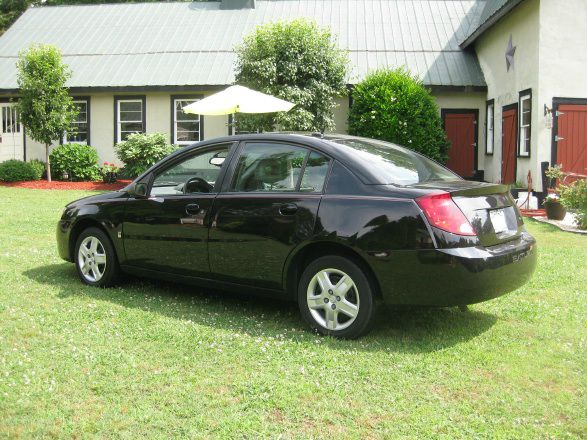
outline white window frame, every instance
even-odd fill
[[[68,133],[65,131],[62,142],[64,144],[77,144],[88,145],[90,141],[90,123],[89,119],[90,105],[90,100],[87,98],[74,98],[72,102],[75,104],[86,103],[86,118],[85,122],[87,126],[87,141],[76,141],[68,139]],[[72,125],[77,124],[79,122],[73,122]]]
[[[495,102],[491,101],[487,103],[486,110],[486,155],[492,155],[494,151],[494,137],[495,107],[494,103]]]
[[[198,117],[198,139],[195,141],[177,141],[177,123],[184,120],[177,120],[177,102],[182,101],[189,102],[188,105],[192,103],[200,100],[200,98],[195,98],[191,97],[187,98],[173,98],[173,136],[172,143],[176,145],[190,145],[194,143],[202,140],[202,119],[201,115],[197,115]],[[195,122],[192,120],[185,120],[185,122]]]
[[[133,133],[146,133],[145,113],[146,109],[145,99],[141,97],[134,98],[128,98],[116,98],[116,129],[115,144],[121,143],[122,139],[121,138],[122,134],[121,125],[123,123],[142,123],[142,131]],[[137,102],[141,104],[141,120],[121,121],[120,114],[121,103],[127,103],[129,102]]]
[[[531,92],[521,92],[519,99],[518,140],[518,156],[523,157],[530,157],[531,143],[532,107],[532,96]],[[523,124],[524,118],[524,101],[529,101],[530,105],[528,124]],[[528,147],[526,150],[526,139],[528,142]]]

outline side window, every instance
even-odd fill
[[[305,192],[321,192],[323,189],[330,162],[328,158],[316,152],[311,152],[308,158],[300,186],[300,191]]]
[[[215,192],[218,177],[222,166],[229,152],[230,144],[202,152],[197,153],[189,157],[165,170],[156,176],[152,185],[151,194],[156,196],[163,195],[176,195]]]
[[[308,153],[308,149],[290,145],[274,143],[246,143],[237,163],[231,188],[232,191],[245,192],[274,192],[296,191],[303,164]]]

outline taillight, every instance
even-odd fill
[[[416,199],[416,201],[426,216],[431,225],[443,230],[456,234],[469,236],[476,235],[471,225],[463,213],[456,204],[449,193],[443,193],[439,194],[427,195]]]

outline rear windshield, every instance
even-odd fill
[[[360,160],[364,160],[379,182],[405,186],[434,181],[462,180],[459,176],[437,163],[421,155],[410,150],[391,143],[369,139],[347,138],[328,138],[330,142],[349,147],[353,149]]]

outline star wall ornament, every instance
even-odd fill
[[[508,45],[505,55],[507,71],[509,72],[510,68],[514,69],[514,55],[516,51],[517,46],[513,46],[512,39],[512,35],[510,34]]]

